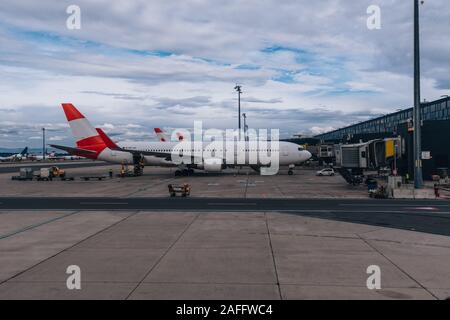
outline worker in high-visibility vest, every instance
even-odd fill
[[[436,184],[434,186],[434,190],[436,198],[439,198],[440,197],[439,186],[440,185]]]

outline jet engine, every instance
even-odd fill
[[[223,165],[223,160],[219,158],[207,158],[209,159],[204,159],[203,166],[202,164],[203,169],[207,172],[218,172],[222,171]]]

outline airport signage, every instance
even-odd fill
[[[422,160],[430,160],[432,159],[431,152],[429,151],[422,151]]]

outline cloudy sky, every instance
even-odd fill
[[[279,128],[283,138],[295,133],[314,134],[412,106],[412,27],[413,1],[395,0],[307,0],[184,0],[180,1],[136,0],[57,1],[1,0],[0,8],[0,147],[40,146],[40,127],[49,128],[49,138],[52,142],[73,143],[60,106],[60,102],[73,102],[95,124],[103,128],[118,140],[155,139],[152,127],[177,128],[191,128],[194,120],[204,120],[204,127],[233,128],[237,126],[235,83],[243,86],[243,110],[248,114],[249,126],[256,128]],[[422,79],[423,99],[432,100],[450,92],[450,45],[448,38],[450,27],[450,8],[445,0],[426,0],[421,9],[422,29]],[[71,30],[66,27],[67,7],[76,3],[81,9],[81,30]],[[381,9],[381,30],[367,29],[367,7],[377,4]]]

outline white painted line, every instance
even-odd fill
[[[426,212],[414,211],[415,212],[407,211],[388,211],[384,210],[380,211],[378,210],[358,211],[345,211],[333,210],[330,212],[347,213],[397,213],[406,214],[417,215],[426,214],[430,212]],[[444,214],[450,214],[450,212],[440,212],[437,211],[433,212],[433,213],[441,215]]]
[[[209,206],[255,206],[258,204],[254,203],[208,203]]]
[[[408,204],[403,205],[399,204],[339,204],[339,206],[355,206],[374,207],[396,207],[413,208],[417,208],[418,206],[418,204],[412,205],[413,204],[407,205]],[[433,204],[432,206],[435,207],[450,207],[450,205]]]
[[[98,205],[125,205],[129,204],[127,202],[123,203],[106,202],[80,202],[81,205],[89,205],[93,204]]]

